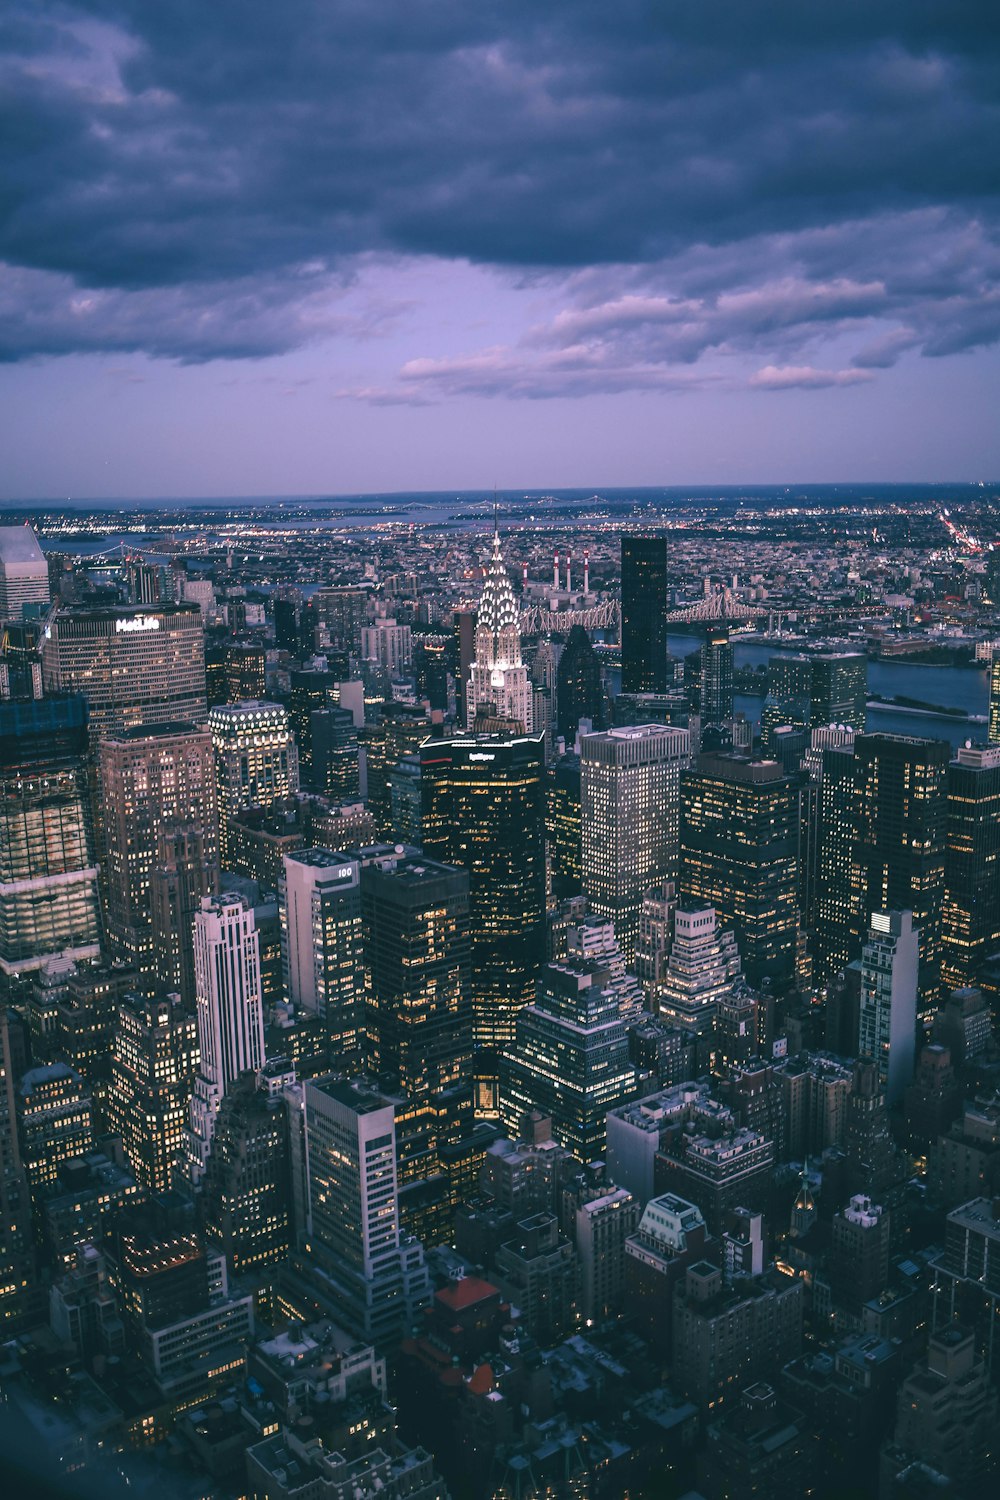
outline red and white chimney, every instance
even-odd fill
[[[589,595],[589,551],[585,550],[584,557],[584,574],[583,591],[585,595]]]
[[[566,565],[566,593],[572,593],[571,580],[571,556],[567,554]]]
[[[559,568],[559,555],[557,551],[554,556],[554,565],[553,584],[555,589],[558,590],[560,585]]]

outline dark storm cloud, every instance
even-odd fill
[[[9,7],[0,84],[0,258],[13,268],[0,286],[0,346],[7,358],[107,347],[193,359],[277,353],[337,326],[336,293],[360,255],[460,257],[523,274],[567,278],[565,313],[509,350],[407,366],[399,392],[365,393],[367,399],[398,400],[421,384],[486,391],[485,365],[500,370],[508,395],[673,388],[707,351],[758,350],[769,368],[832,373],[796,357],[820,332],[857,333],[857,369],[883,369],[908,348],[942,355],[1000,338],[996,300],[998,163],[1000,159],[1000,29],[993,0],[810,5],[741,0],[600,4],[585,0],[215,0],[41,3]]]

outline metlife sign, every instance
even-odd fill
[[[160,629],[161,623],[157,617],[150,615],[138,615],[131,618],[115,620],[115,627],[116,633],[127,633],[151,631]]]

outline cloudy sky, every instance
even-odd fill
[[[335,0],[7,0],[0,15],[0,497],[224,495],[430,488],[996,478],[1000,471],[1000,17],[992,0]]]

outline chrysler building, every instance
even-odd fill
[[[499,533],[495,523],[492,553],[487,566],[475,638],[475,660],[471,666],[467,698],[469,727],[474,728],[477,720],[506,720],[518,722],[526,734],[532,731],[532,709],[531,686],[527,669],[522,663],[518,606],[501,551]]]

